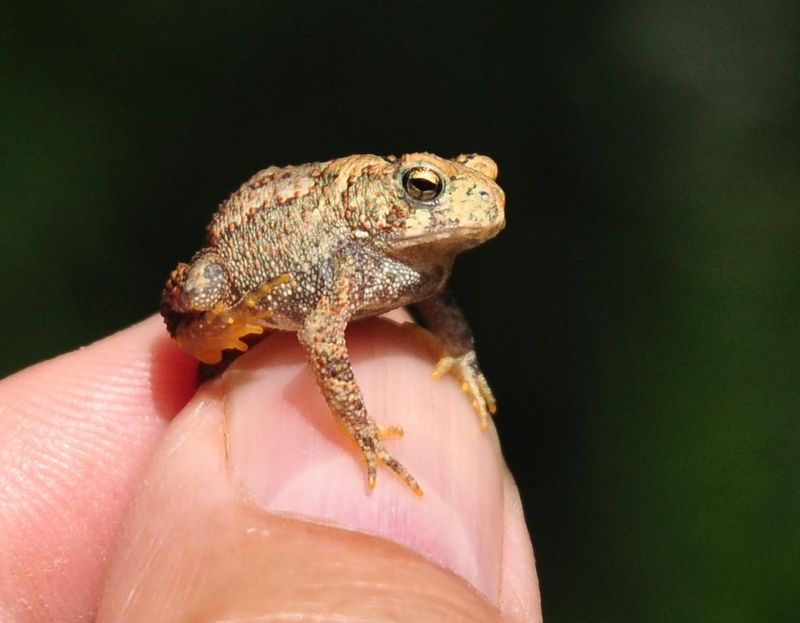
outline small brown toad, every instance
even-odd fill
[[[450,274],[455,255],[495,236],[504,226],[504,193],[495,182],[497,167],[489,157],[471,154],[447,160],[425,152],[396,157],[354,155],[325,162],[266,169],[256,174],[219,207],[207,229],[207,246],[171,273],[162,294],[162,312],[169,331],[181,347],[206,364],[219,363],[225,350],[247,350],[245,338],[271,329],[295,331],[307,353],[319,385],[334,416],[357,443],[366,461],[369,487],[374,487],[378,460],[387,465],[418,494],[422,492],[414,477],[384,448],[383,436],[403,433],[399,427],[379,425],[369,416],[352,370],[344,333],[349,321],[414,303],[426,325],[441,341],[443,354],[433,374],[452,373],[470,396],[484,429],[495,408],[495,399],[477,363],[472,336],[460,309],[442,290]]]

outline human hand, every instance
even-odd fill
[[[383,425],[402,424],[406,439],[386,441],[394,455],[416,475],[426,494],[417,498],[389,470],[380,469],[376,489],[368,492],[358,452],[336,428],[293,334],[275,334],[234,363],[223,376],[195,389],[195,363],[168,339],[159,318],[151,318],[91,346],[30,368],[0,382],[0,621],[191,621],[235,620],[540,621],[541,615],[532,553],[516,488],[504,465],[494,432],[481,432],[474,413],[455,382],[430,379],[431,362],[423,347],[408,342],[408,333],[383,318],[356,323],[347,333],[355,371],[371,415]]]

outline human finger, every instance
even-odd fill
[[[358,453],[336,427],[292,335],[275,335],[233,365],[221,378],[205,386],[172,425],[146,475],[119,544],[101,606],[100,620],[231,620],[271,616],[291,611],[297,617],[336,613],[346,618],[378,613],[387,620],[407,620],[412,611],[418,620],[446,620],[486,620],[531,621],[539,619],[538,595],[531,549],[515,488],[505,468],[494,435],[481,432],[468,401],[453,382],[431,380],[428,353],[408,339],[408,332],[384,319],[355,324],[348,336],[355,372],[371,415],[382,424],[402,424],[406,437],[386,442],[424,487],[426,496],[418,498],[387,470],[380,471],[376,489],[368,491]]]
[[[132,492],[170,419],[182,408],[194,390],[195,363],[169,340],[161,320],[153,317],[89,346],[31,367],[0,381],[0,620],[85,620],[94,613],[113,540]]]

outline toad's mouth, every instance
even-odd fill
[[[403,256],[410,254],[423,253],[440,254],[457,253],[472,248],[494,237],[503,229],[506,222],[502,221],[493,227],[459,227],[437,232],[428,232],[396,239],[391,241],[389,251],[392,255]]]

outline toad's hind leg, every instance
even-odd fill
[[[223,258],[214,250],[204,250],[197,254],[190,264],[180,264],[171,274],[162,294],[162,311],[171,334],[182,348],[205,364],[214,365],[224,362],[229,351],[245,352],[250,344],[250,337],[262,334],[273,311],[270,306],[270,292],[291,280],[290,274],[283,274],[266,281],[245,295],[241,296],[230,275]]]
[[[297,334],[307,352],[318,383],[327,402],[338,422],[357,443],[367,465],[368,484],[372,489],[375,485],[378,462],[382,462],[393,471],[418,495],[422,495],[422,490],[410,472],[386,450],[382,441],[382,437],[402,435],[402,428],[395,426],[381,427],[367,414],[362,394],[355,380],[345,341],[345,329],[350,316],[347,304],[347,283],[339,279],[340,292],[336,295],[323,296],[315,309],[306,319],[303,327]]]

